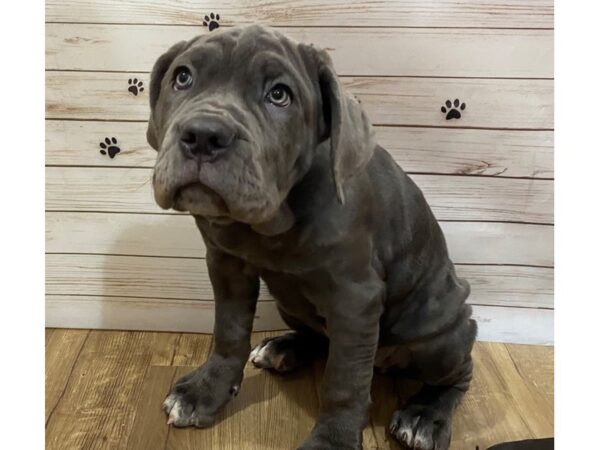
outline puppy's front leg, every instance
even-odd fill
[[[298,450],[362,449],[362,431],[367,422],[374,359],[378,344],[379,320],[383,310],[380,280],[372,278],[361,283],[349,282],[339,287],[326,308],[327,333],[330,340],[328,357],[321,389],[321,406],[316,423],[309,437]]]
[[[214,349],[205,364],[176,382],[164,402],[163,407],[169,417],[168,422],[178,426],[187,426],[206,427],[212,425],[218,410],[237,394],[243,377],[243,370],[250,352],[250,338],[259,290],[259,279],[243,261],[212,248],[207,248],[207,263],[215,297]]]

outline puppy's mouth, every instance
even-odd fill
[[[172,208],[178,211],[188,211],[193,214],[195,213],[205,215],[222,215],[228,212],[228,208],[221,197],[217,192],[200,182],[191,182],[176,189],[173,197]]]
[[[169,173],[162,168],[154,170],[153,181],[155,200],[162,209],[173,209],[177,211],[187,211],[193,214],[212,216],[219,216],[227,213],[228,209],[221,195],[202,178],[202,168],[198,162],[193,160],[183,162],[178,170]]]

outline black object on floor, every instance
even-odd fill
[[[539,439],[519,441],[498,444],[488,448],[488,450],[554,450],[554,438],[548,438],[544,439]]]

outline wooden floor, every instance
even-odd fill
[[[223,411],[214,427],[207,430],[169,428],[159,406],[173,381],[206,360],[211,345],[212,335],[173,333],[46,329],[46,446],[47,450],[92,449],[178,449],[219,449],[244,450],[267,449],[294,449],[310,431],[319,406],[317,385],[323,370],[322,362],[297,374],[278,376],[247,366],[241,392]],[[458,410],[454,420],[452,450],[482,450],[501,441],[553,436],[553,347],[477,343],[474,351],[475,373],[472,387]],[[416,386],[411,382],[394,382],[385,376],[375,375],[372,392],[373,404],[370,423],[364,433],[364,449],[400,449],[385,431],[399,398],[405,398]],[[264,337],[280,333],[255,333],[252,341],[257,342]]]

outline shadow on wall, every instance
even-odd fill
[[[173,235],[173,215],[139,215],[139,220],[114,230],[109,251],[103,258],[99,291],[102,296],[99,327],[104,328],[136,330],[213,332],[213,300],[212,289],[206,275],[204,253],[200,232],[194,233],[195,237]],[[182,254],[198,256],[182,257],[157,256],[147,245],[155,239],[161,239],[161,247],[166,249],[164,254],[172,255]],[[131,248],[144,249],[145,255],[131,255]],[[193,219],[190,215],[177,220],[189,220],[194,229]],[[179,251],[178,248],[185,248],[185,252]]]

